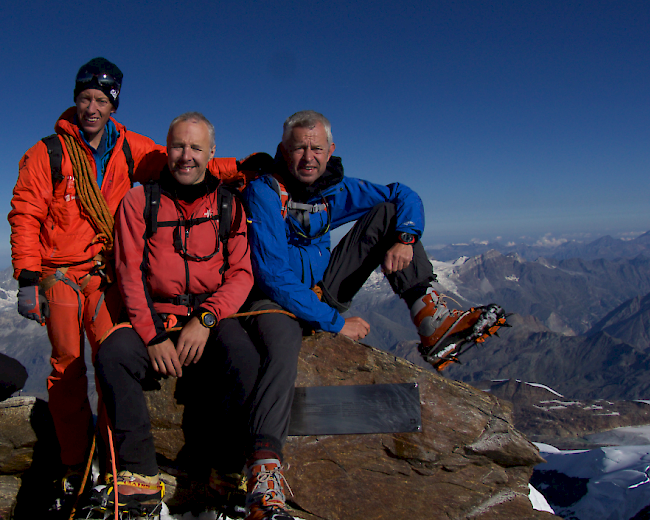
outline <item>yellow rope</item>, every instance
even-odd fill
[[[85,152],[76,140],[71,135],[64,135],[63,137],[72,162],[76,193],[84,210],[88,215],[97,234],[92,243],[103,242],[107,257],[112,253],[114,241],[113,237],[114,219],[101,192],[96,180],[92,167]]]

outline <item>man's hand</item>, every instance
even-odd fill
[[[202,355],[210,333],[210,329],[203,326],[197,317],[193,317],[181,330],[177,344],[176,349],[180,363],[186,366],[198,362]]]
[[[397,242],[387,251],[382,265],[382,269],[385,274],[390,274],[401,270],[409,266],[413,258],[413,247],[410,245],[404,244]]]
[[[354,340],[358,340],[364,338],[368,334],[370,329],[370,325],[366,321],[359,317],[351,317],[345,319],[345,324],[340,333]]]
[[[43,325],[45,324],[45,318],[49,317],[49,306],[47,300],[43,294],[40,294],[40,287],[37,285],[21,287],[18,292],[18,312],[26,318],[34,320]]]
[[[167,339],[161,343],[147,347],[151,364],[156,372],[165,376],[181,377],[183,374],[181,363],[178,359],[178,355],[171,339]]]

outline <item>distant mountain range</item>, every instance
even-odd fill
[[[491,339],[483,349],[475,348],[462,357],[463,365],[453,365],[446,372],[449,377],[469,382],[491,379],[520,378],[548,385],[567,395],[585,399],[650,399],[650,294],[633,297],[611,311],[582,336],[566,337],[546,329],[543,325],[532,317],[524,318],[516,315],[509,318],[513,328],[502,331],[499,339]],[[489,350],[488,356],[484,349]]]
[[[565,260],[571,258],[580,258],[584,260],[594,260],[599,259],[614,260],[620,258],[633,258],[641,254],[650,257],[650,231],[630,240],[615,239],[608,235],[587,243],[575,241],[568,241],[559,245],[543,244],[537,244],[533,245],[495,242],[486,242],[448,245],[442,248],[428,248],[428,253],[437,260],[442,261],[454,260],[462,256],[471,257],[478,256],[491,250],[495,250],[503,254],[516,253],[523,259],[532,261],[541,257],[559,260]]]
[[[602,332],[619,339],[645,352],[650,353],[650,293],[644,297],[638,296],[627,301],[608,314],[601,320],[593,326],[587,335],[591,335]]]
[[[443,372],[447,377],[472,383],[487,380],[510,379],[520,379],[548,385],[562,394],[579,399],[614,399],[621,400],[650,399],[650,349],[643,350],[603,331],[596,332],[590,335],[569,337],[547,330],[542,330],[538,321],[531,324],[530,319],[514,315],[509,318],[513,328],[500,331],[500,338],[489,339],[484,345],[473,348],[461,357],[462,365],[454,364]]]
[[[503,254],[493,249],[472,258],[460,257],[451,262],[431,260],[438,279],[437,291],[446,295],[449,307],[463,308],[497,302],[509,312],[535,316],[549,330],[568,336],[586,333],[608,314],[628,300],[641,297],[650,292],[650,255],[640,254],[632,258],[585,260],[578,258],[559,260],[541,257],[534,260],[528,260],[514,252]],[[391,347],[401,340],[418,339],[410,322],[408,309],[391,291],[382,274],[376,271],[370,278],[355,299],[348,314],[361,316],[374,326],[367,341],[374,346],[386,349]]]
[[[470,259],[454,270],[453,279],[462,297],[473,305],[497,302],[508,311],[537,317],[551,330],[569,335],[585,333],[609,312],[627,300],[650,292],[650,256],[640,255],[631,259],[621,258],[614,260],[585,260],[574,258],[559,261],[552,259],[540,258],[534,261],[527,261],[515,253],[503,255],[494,250]]]
[[[473,383],[492,379],[519,379],[546,384],[569,396],[584,399],[650,399],[650,255],[641,254],[628,258],[585,260],[579,258],[526,260],[517,253],[502,254],[493,250],[471,258],[462,257],[452,262],[431,261],[439,280],[439,291],[446,294],[450,305],[465,307],[497,302],[509,312],[518,313],[509,319],[514,328],[500,330],[500,338],[492,338],[483,346],[475,347],[462,357],[463,365],[453,365],[442,373],[448,377]],[[428,366],[416,351],[418,341],[405,305],[391,293],[381,274],[375,273],[352,304],[350,315],[360,315],[372,324],[371,334],[364,341],[392,352],[422,366]],[[582,251],[603,251],[603,245],[612,240],[599,240],[583,247]],[[650,236],[647,232],[635,242],[638,246]],[[613,241],[619,247],[629,242]],[[396,336],[404,339],[394,344]]]

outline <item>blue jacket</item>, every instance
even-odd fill
[[[329,210],[311,214],[309,232],[289,214],[283,220],[280,197],[274,189],[271,175],[265,175],[251,182],[243,193],[249,219],[249,235],[252,265],[256,283],[268,297],[315,328],[337,333],[343,328],[344,319],[335,309],[320,301],[310,288],[320,281],[329,262],[331,249],[330,230],[359,218],[378,203],[393,202],[397,209],[397,231],[421,236],[424,228],[424,212],[421,200],[417,194],[405,185],[396,183],[385,186],[358,179],[344,177],[340,158],[332,156],[328,163],[326,172],[311,186],[300,185],[289,173],[279,151],[276,157],[277,170],[286,182],[286,187],[294,201],[320,205],[325,200]]]

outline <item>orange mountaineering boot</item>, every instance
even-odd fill
[[[437,371],[441,371],[452,362],[458,362],[458,356],[463,352],[475,344],[482,343],[490,336],[495,334],[501,326],[510,326],[506,322],[507,315],[501,307],[495,304],[471,308],[467,311],[449,310],[446,303],[438,293],[434,291],[416,301],[411,310],[411,317],[418,330],[421,342],[418,349],[423,358],[433,366]]]
[[[250,465],[246,467],[246,473],[248,480],[248,493],[246,499],[246,520],[295,520],[293,516],[287,511],[284,490],[284,485],[291,491],[282,472],[282,467],[279,459],[262,459],[255,461]]]

